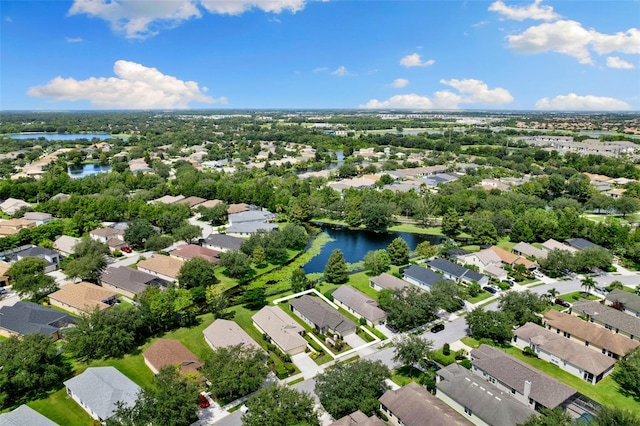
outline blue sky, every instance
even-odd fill
[[[24,1],[2,0],[0,6],[0,109],[68,110],[72,109],[303,108],[578,110],[640,110],[640,1],[509,1],[415,1],[201,0],[86,0]]]

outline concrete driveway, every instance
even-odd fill
[[[323,372],[325,370],[323,368],[316,364],[316,362],[310,358],[308,354],[303,352],[304,353],[297,354],[291,357],[292,361],[301,372],[304,378],[307,379],[315,377],[318,374]]]
[[[361,338],[355,333],[344,336],[344,341],[352,348],[357,348],[365,344],[368,343]]]

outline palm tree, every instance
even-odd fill
[[[584,290],[585,296],[587,296],[594,287],[595,289],[596,284],[592,277],[586,276],[581,282],[581,286]]]
[[[548,290],[546,294],[542,295],[551,303],[553,303],[556,298],[559,294],[559,291],[554,288],[552,288]]]

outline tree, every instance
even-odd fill
[[[309,196],[302,194],[297,197],[292,198],[289,204],[288,214],[292,222],[297,223],[305,223],[310,221],[313,216],[313,212]]]
[[[409,259],[410,248],[409,247],[405,240],[400,237],[397,237],[391,242],[387,248],[390,260],[393,265],[404,265],[408,263]]]
[[[541,323],[541,318],[537,315],[547,309],[547,305],[542,297],[528,290],[522,292],[510,291],[504,293],[500,296],[499,307],[503,312],[511,316],[517,325],[522,325],[528,322]]]
[[[288,425],[305,426],[319,426],[318,412],[315,409],[315,403],[312,397],[306,392],[301,392],[286,386],[276,384],[262,388],[248,399],[245,404],[248,410],[242,417],[242,426]]]
[[[436,307],[435,302],[431,294],[423,291],[413,286],[411,286],[406,289],[397,289],[392,291],[388,289],[382,290],[379,294],[379,302],[380,306],[387,314],[387,322],[394,325],[401,331],[405,331],[427,323],[435,317]]]
[[[253,263],[257,266],[263,265],[264,264],[266,260],[266,256],[264,248],[260,245],[258,245],[254,250],[251,257],[252,257]]]
[[[541,406],[540,413],[536,413],[530,416],[525,422],[518,424],[518,426],[571,426],[575,424],[570,414],[562,407],[556,407],[555,409],[551,410]]]
[[[591,247],[578,251],[573,258],[573,270],[580,272],[584,272],[591,271],[593,268],[606,269],[610,267],[613,261],[613,255],[606,249],[602,247]]]
[[[202,228],[198,226],[187,223],[181,226],[174,230],[172,234],[177,241],[184,241],[191,245],[193,240],[199,238],[202,234]]]
[[[461,299],[460,290],[456,282],[445,280],[440,280],[432,285],[430,292],[436,305],[437,306],[449,312],[453,312],[458,311],[461,307],[460,303]]]
[[[389,377],[390,373],[387,367],[379,361],[360,360],[345,364],[339,364],[316,377],[315,392],[326,411],[336,418],[340,418],[359,409],[367,415],[372,415],[379,406],[378,398],[386,391],[385,379]]]
[[[219,280],[215,275],[215,265],[203,258],[196,257],[184,262],[180,269],[177,277],[181,287],[187,289],[198,287],[206,288],[219,282]]]
[[[626,215],[636,212],[640,209],[640,201],[633,197],[623,195],[619,198],[614,201],[614,207],[616,211],[626,217]]]
[[[594,426],[640,426],[640,416],[630,410],[617,406],[602,405],[596,413],[593,419]]]
[[[370,271],[372,275],[376,276],[388,270],[390,266],[390,260],[386,250],[381,249],[374,251],[370,251],[365,255],[364,260],[364,265],[366,269]]]
[[[168,235],[161,235],[158,234],[150,236],[145,242],[144,245],[144,250],[155,251],[159,251],[163,250],[168,247],[174,242],[172,237]]]
[[[637,349],[618,361],[617,366],[612,375],[614,380],[619,384],[623,392],[631,394],[640,397],[640,349]]]
[[[192,424],[197,419],[198,401],[198,392],[196,384],[192,379],[182,375],[176,366],[164,366],[154,378],[154,387],[143,389],[139,394],[133,406],[128,407],[120,404],[115,411],[113,416],[106,421],[106,426],[127,426],[142,425],[167,426]]]
[[[74,253],[76,257],[108,255],[111,253],[107,245],[99,241],[88,238],[83,238],[79,243],[75,245],[74,249]]]
[[[420,243],[419,243],[416,248],[416,252],[421,256],[425,257],[426,258],[430,258],[436,255],[438,250],[437,246],[433,246],[429,241],[424,241]]]
[[[27,297],[33,301],[39,301],[57,289],[55,281],[52,277],[45,275],[44,271],[46,266],[45,260],[34,257],[26,257],[19,260],[12,265],[6,273],[13,288],[20,297]]]
[[[460,221],[460,217],[455,210],[450,208],[444,215],[442,221],[441,227],[443,234],[451,238],[455,238],[460,232],[461,225]]]
[[[246,395],[258,389],[266,377],[269,370],[267,363],[268,357],[263,350],[249,346],[237,345],[235,346],[217,348],[204,362],[201,372],[211,383],[209,390],[213,398],[224,403],[229,402]]]
[[[225,203],[220,203],[215,206],[211,208],[200,207],[196,209],[201,215],[201,219],[208,222],[212,225],[217,226],[223,225],[227,222],[228,218],[228,211],[227,213],[228,205]]]
[[[510,315],[502,312],[494,311],[485,311],[479,307],[467,314],[466,321],[472,336],[477,339],[481,339],[485,338],[501,343],[510,341],[513,335],[512,327],[515,323]]]
[[[219,318],[223,317],[224,311],[228,306],[228,300],[220,286],[210,286],[206,288],[206,302],[214,316],[214,317]]]
[[[559,294],[559,292],[557,289],[553,288],[552,288],[548,290],[545,297],[546,297],[549,302],[553,304],[555,300]]]
[[[86,281],[94,283],[98,283],[99,279],[107,266],[107,261],[104,255],[100,254],[98,255],[93,255],[78,257],[68,262],[63,268],[64,271],[68,278],[73,279],[81,279],[82,281]]]
[[[581,280],[581,286],[584,290],[584,295],[587,296],[589,295],[591,290],[593,290],[596,286],[596,284],[593,278],[589,276],[588,276]]]
[[[254,287],[246,290],[243,296],[242,300],[246,308],[252,310],[258,310],[265,306],[267,303],[265,295],[265,287]]]
[[[0,391],[0,409],[4,409],[18,403],[23,403],[40,398],[45,397],[48,391],[60,388],[64,380],[71,376],[72,372],[71,366],[63,357],[59,355],[57,345],[52,341],[51,336],[38,333],[25,335],[21,337],[13,336],[0,344]]]
[[[220,265],[226,268],[226,274],[231,277],[236,278],[244,277],[252,273],[251,262],[250,258],[243,252],[236,250],[226,251],[220,254]]]
[[[421,338],[419,335],[413,334],[407,334],[397,339],[393,342],[395,347],[393,360],[397,362],[401,362],[405,365],[411,367],[421,362],[425,358],[430,358],[433,348],[433,341]],[[412,367],[409,371],[413,371]]]
[[[348,276],[347,267],[342,251],[340,249],[336,249],[332,251],[332,252],[325,267],[324,272],[324,277],[327,282],[335,284],[342,284],[347,282],[349,278]]]
[[[301,267],[296,269],[292,273],[290,278],[291,288],[294,293],[297,293],[308,289],[312,286],[304,271]]]
[[[392,224],[395,205],[390,202],[385,200],[381,197],[370,197],[365,198],[360,207],[360,215],[362,222],[369,231],[386,231],[388,227]]]
[[[143,247],[147,239],[155,235],[158,235],[158,233],[155,229],[147,220],[143,219],[136,219],[130,223],[128,227],[125,231],[124,237],[127,242],[131,245],[135,247]]]

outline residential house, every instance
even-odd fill
[[[24,404],[13,410],[0,415],[0,426],[57,426],[59,425],[28,406]]]
[[[225,229],[225,233],[232,236],[237,237],[248,237],[256,233],[261,230],[269,232],[278,229],[278,225],[277,224],[262,222],[244,222],[242,223],[234,224]]]
[[[107,244],[109,240],[115,239],[120,241],[124,241],[124,231],[119,229],[109,228],[98,228],[91,231],[89,233],[90,238],[97,241]]]
[[[544,250],[538,248],[528,243],[524,242],[518,242],[512,249],[513,252],[517,254],[522,256],[531,257],[537,259],[546,259],[548,252]]]
[[[211,263],[216,263],[219,261],[221,252],[205,247],[197,245],[191,244],[185,244],[177,247],[176,249],[169,252],[170,256],[181,260],[185,262],[194,258],[201,258]]]
[[[370,287],[377,291],[380,291],[386,289],[394,290],[407,288],[410,284],[408,282],[386,273],[382,273],[382,274],[375,277],[371,277],[369,280]]]
[[[452,408],[475,425],[484,426],[511,426],[523,423],[530,417],[537,414],[535,410],[515,399],[510,392],[508,393],[486,384],[484,380],[458,364],[454,363],[438,371],[436,397]]]
[[[53,341],[57,341],[61,336],[60,331],[64,328],[75,323],[75,320],[67,314],[32,302],[17,301],[14,305],[7,305],[0,307],[0,336],[8,337],[39,333],[51,336]]]
[[[184,263],[184,261],[180,259],[164,255],[156,254],[149,258],[141,261],[137,264],[137,269],[158,277],[169,282],[176,282],[180,270]]]
[[[556,333],[615,359],[623,357],[628,353],[640,346],[640,342],[629,339],[629,338],[572,315],[554,310],[550,310],[544,314],[544,322],[546,327],[550,330]]]
[[[416,265],[411,265],[405,269],[403,273],[403,279],[408,282],[424,290],[429,290],[437,282],[443,280],[443,276],[437,273],[420,266]]]
[[[542,407],[553,409],[566,403],[576,394],[575,390],[496,348],[483,344],[479,347],[471,351],[472,371],[504,392],[512,394],[518,401],[535,409]]]
[[[238,203],[240,204],[232,204],[228,205],[227,212],[229,215],[248,211],[250,210],[250,206],[248,204],[242,203]]]
[[[204,240],[203,246],[217,251],[223,252],[233,250],[240,250],[241,245],[245,240],[241,238],[236,237],[224,234],[211,234]]]
[[[89,367],[82,373],[64,382],[67,394],[83,408],[91,417],[100,422],[104,422],[113,415],[117,407],[117,403],[121,403],[125,407],[131,407],[135,405],[137,396],[141,392],[141,388],[114,367]]]
[[[592,384],[596,384],[613,371],[615,359],[598,352],[584,349],[584,345],[577,343],[534,323],[528,322],[514,331],[514,345],[522,349],[529,346],[539,358],[556,365],[561,369]]]
[[[104,310],[115,304],[117,300],[117,293],[97,285],[86,282],[81,282],[77,284],[70,283],[63,286],[57,291],[48,296],[50,304],[79,315],[85,313],[89,313],[97,309]]]
[[[571,310],[574,315],[584,315],[588,321],[612,331],[617,334],[623,335],[633,340],[640,341],[640,318],[632,316],[618,310],[595,301],[582,300],[573,304]]]
[[[290,355],[294,355],[305,351],[308,342],[302,337],[305,329],[286,313],[276,306],[266,306],[252,316],[253,325],[262,333],[268,336],[271,342],[279,348],[282,352]]]
[[[203,362],[199,360],[196,356],[179,341],[174,339],[166,339],[160,338],[154,342],[143,352],[143,356],[145,363],[151,370],[154,374],[158,374],[161,369],[166,366],[178,366],[182,374],[198,374],[198,370],[203,366]]]
[[[386,313],[381,309],[376,301],[353,287],[346,285],[342,285],[333,292],[333,300],[335,304],[343,308],[358,318],[365,318],[368,325],[373,326],[384,323],[386,319]]]
[[[146,203],[151,204],[173,204],[185,199],[186,198],[182,195],[173,196],[169,195],[167,195],[157,199],[151,200]]]
[[[19,233],[23,229],[28,228],[32,228],[36,226],[35,222],[29,220],[21,219],[10,219],[6,220],[0,220],[0,236],[15,235]]]
[[[369,416],[358,410],[347,415],[332,423],[328,426],[384,426],[387,424],[375,415]]]
[[[12,216],[19,210],[22,208],[28,208],[32,206],[24,200],[12,198],[7,198],[4,202],[0,203],[0,210],[5,213]]]
[[[23,215],[22,219],[27,220],[34,222],[37,226],[45,224],[53,220],[53,216],[49,213],[35,212],[27,212]]]
[[[561,243],[553,239],[550,239],[542,243],[542,249],[548,253],[554,250],[563,250],[568,252],[572,254],[576,253],[578,250],[573,247]]]
[[[154,275],[125,266],[112,267],[107,268],[101,275],[100,280],[100,285],[104,288],[133,299],[140,293],[141,293],[149,286],[157,286],[163,288],[167,287],[168,282]]]
[[[75,247],[81,240],[77,238],[65,235],[57,237],[53,244],[54,250],[58,252],[62,256],[67,257],[71,255],[75,254]]]
[[[213,350],[223,347],[227,347],[240,345],[257,349],[262,349],[236,322],[222,319],[217,319],[209,326],[203,330],[204,339]]]
[[[640,296],[636,294],[630,293],[619,289],[615,289],[608,293],[605,299],[607,304],[626,313],[640,318]]]
[[[431,269],[442,274],[445,279],[449,279],[455,281],[469,284],[474,281],[481,285],[486,285],[490,279],[486,276],[442,258],[435,258],[427,263],[427,266]]]
[[[56,252],[52,250],[45,248],[37,246],[32,246],[20,251],[13,254],[17,260],[21,260],[28,257],[34,257],[42,259],[46,262],[45,272],[50,272],[58,269],[60,262],[60,255]]]
[[[268,211],[264,210],[251,210],[238,213],[229,214],[228,217],[229,222],[231,225],[250,222],[267,222],[271,221],[275,219],[276,215]]]
[[[204,208],[213,208],[219,204],[223,203],[223,201],[221,200],[216,199],[212,200],[206,200],[203,202],[199,204],[192,208],[197,209],[201,207]]]
[[[11,266],[11,264],[1,261],[0,262],[0,287],[4,287],[9,285],[9,278],[7,274],[7,273]]]
[[[496,254],[499,257],[502,264],[512,266],[510,267],[515,267],[518,265],[522,265],[526,268],[530,270],[535,269],[538,265],[537,263],[530,260],[523,256],[518,255],[503,249],[497,246],[492,246],[487,249]]]
[[[432,395],[423,387],[414,382],[410,383],[395,390],[388,390],[379,398],[381,411],[388,418],[390,423],[395,426],[424,426],[428,424],[430,426],[461,426],[470,424],[467,420],[462,417],[450,407]]]
[[[600,246],[590,241],[583,238],[573,238],[565,240],[566,245],[567,244],[571,247],[577,250],[583,250],[589,248],[593,248],[600,247]]]
[[[316,329],[322,334],[334,334],[344,336],[355,333],[357,327],[355,323],[329,306],[319,298],[308,295],[304,295],[298,298],[290,300],[289,304],[292,311],[306,323],[310,326]]]
[[[206,199],[200,197],[194,196],[189,196],[191,197],[184,198],[176,202],[175,204],[185,204],[189,205],[190,208],[196,208],[203,203],[207,201]]]

